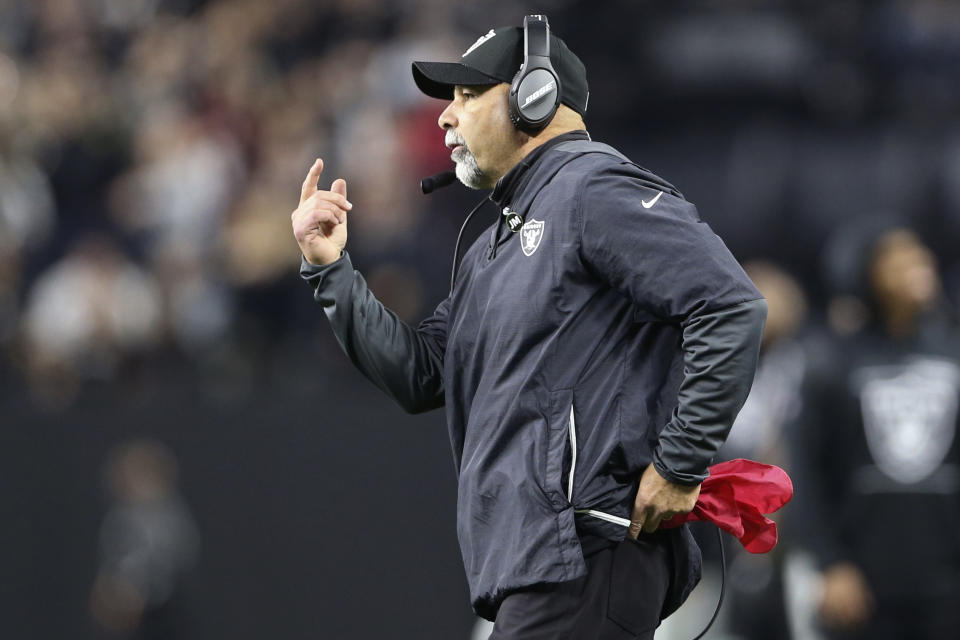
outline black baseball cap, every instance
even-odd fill
[[[509,26],[491,29],[472,44],[461,57],[460,62],[433,62],[415,61],[412,65],[414,79],[419,89],[428,96],[452,101],[454,85],[481,86],[512,82],[524,59],[524,35],[522,27]],[[585,116],[589,94],[584,63],[566,46],[562,40],[551,33],[550,38],[550,61],[559,78],[561,89],[561,102],[580,114]]]

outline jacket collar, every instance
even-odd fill
[[[590,140],[589,134],[584,130],[577,130],[562,134],[551,139],[534,149],[503,176],[497,182],[489,198],[500,208],[510,201],[513,197],[528,180],[532,175],[532,169],[548,150],[561,143],[572,140]]]

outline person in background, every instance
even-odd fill
[[[745,271],[767,300],[768,314],[761,345],[760,360],[752,389],[720,454],[721,459],[748,458],[789,468],[788,435],[801,411],[801,389],[807,364],[807,344],[803,332],[807,316],[807,301],[801,285],[788,273],[772,262],[755,261],[745,264]],[[771,554],[749,554],[737,545],[731,545],[729,565],[730,595],[728,609],[730,637],[757,640],[790,640],[790,634],[784,598],[784,559],[790,548],[791,540],[787,536]]]
[[[162,332],[162,301],[155,277],[127,256],[120,243],[107,234],[87,234],[74,241],[66,255],[39,275],[26,301],[22,325],[32,392],[50,406],[66,406],[84,382],[111,378],[121,372],[127,372],[160,343]]]
[[[803,413],[794,435],[792,471],[797,489],[792,523],[795,542],[811,554],[823,573],[818,612],[824,631],[832,638],[881,640],[909,638],[928,639],[954,637],[960,624],[960,472],[960,443],[956,438],[960,392],[960,344],[944,308],[934,256],[914,232],[892,220],[876,219],[839,231],[827,254],[832,281],[841,290],[859,292],[870,315],[861,331],[835,339],[824,362],[813,364],[805,384]]]
[[[162,444],[149,440],[135,440],[120,445],[111,455],[106,468],[106,479],[112,504],[101,526],[99,567],[90,595],[90,612],[97,625],[111,637],[146,639],[192,638],[196,636],[195,619],[191,611],[187,574],[196,563],[199,549],[199,536],[195,522],[177,489],[177,464],[172,452]]]
[[[787,433],[793,426],[800,411],[802,382],[807,363],[808,340],[805,332],[808,304],[802,286],[785,270],[771,261],[756,260],[744,264],[745,271],[767,301],[768,312],[761,343],[760,357],[752,388],[719,455],[720,460],[748,458],[783,467],[788,467]],[[784,598],[784,558],[790,547],[788,538],[780,540],[774,552],[767,554],[749,554],[739,545],[725,545],[727,557],[727,595],[713,631],[728,640],[792,640]],[[657,631],[656,640],[688,640],[696,635],[714,613],[720,588],[720,557],[712,529],[696,527],[694,533],[704,552],[703,580],[679,613],[667,618]]]

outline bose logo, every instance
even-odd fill
[[[522,106],[524,108],[528,106],[532,103],[538,100],[556,87],[555,82],[552,80],[547,84],[530,94],[525,100]]]

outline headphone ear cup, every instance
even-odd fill
[[[524,121],[537,125],[541,123],[545,124],[549,122],[557,108],[558,96],[558,87],[555,75],[549,70],[542,68],[534,68],[520,80],[516,96],[519,111]]]
[[[538,66],[526,73],[523,69],[515,78],[511,86],[509,101],[511,119],[516,127],[528,133],[535,133],[546,127],[552,119],[559,105],[559,89],[556,77],[552,71]]]

